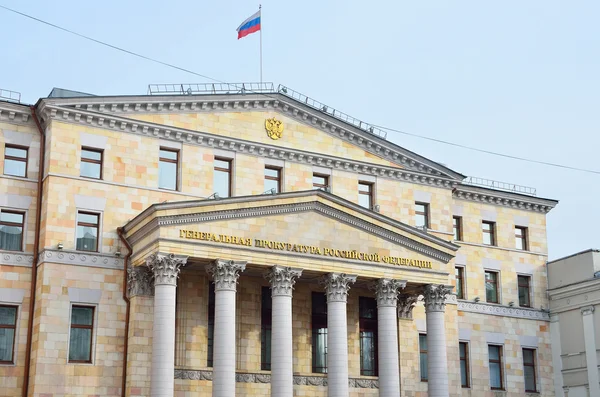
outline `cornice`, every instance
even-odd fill
[[[33,262],[33,254],[23,252],[7,251],[2,250],[0,253],[0,265],[4,265],[26,267],[31,267]]]
[[[7,102],[0,101],[0,121],[4,121],[12,123],[24,124],[28,123],[30,119],[31,113],[30,107],[27,105],[16,104]]]
[[[551,321],[548,312],[534,309],[518,308],[508,306],[487,304],[485,303],[477,303],[466,301],[458,300],[458,305],[457,309],[460,311],[467,312],[500,316],[527,319],[545,321]]]
[[[508,207],[522,210],[526,210],[544,213],[547,213],[557,205],[559,201],[548,199],[540,198],[508,192],[462,184],[458,184],[453,190],[453,197],[457,199],[480,202],[487,204]]]
[[[105,268],[123,270],[123,259],[112,254],[105,254],[94,252],[88,252],[65,250],[44,249],[38,256],[38,266],[42,263],[53,263],[69,265]]]

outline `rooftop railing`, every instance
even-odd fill
[[[532,187],[525,186],[504,182],[475,177],[469,177],[461,182],[465,184],[476,186],[487,187],[499,190],[535,196],[537,195],[536,189]]]
[[[21,97],[21,93],[13,91],[8,90],[0,89],[0,100],[3,101],[7,101],[16,103],[20,103]]]

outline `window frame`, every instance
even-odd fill
[[[23,223],[19,225],[19,224],[11,222],[3,221],[0,220],[0,225],[6,226],[21,227],[22,232],[21,235],[21,241],[19,250],[16,250],[15,252],[24,252],[25,241],[26,229],[25,231],[26,219],[26,212],[17,210],[10,209],[6,209],[2,208],[0,211],[0,218],[2,213],[8,213],[22,215],[23,219]],[[8,251],[13,251],[15,250],[11,250],[5,249]]]
[[[499,304],[501,299],[500,294],[500,272],[495,270],[489,270],[485,269],[484,272],[484,285],[486,293],[486,304],[487,303]],[[487,293],[487,288],[488,280],[487,275],[488,273],[493,274],[495,274],[495,278],[494,282],[495,288],[495,295],[496,301],[489,301],[487,298],[488,298]]]
[[[70,313],[69,336],[69,342],[67,354],[67,364],[93,364],[94,360],[93,352],[94,342],[95,335],[94,328],[96,324],[96,306],[76,303],[72,303]],[[89,360],[71,360],[69,359],[71,348],[70,340],[72,331],[73,328],[84,329],[90,329],[91,333],[90,335],[90,339]],[[72,312],[73,308],[81,308],[92,309],[92,324],[90,325],[73,324],[72,316]]]
[[[487,234],[489,234],[490,238],[490,244],[486,243],[484,238],[482,238],[482,244],[488,246],[497,246],[496,229],[496,222],[483,220],[481,228],[482,232],[482,237],[483,237]],[[490,227],[489,231],[484,230],[484,225],[489,225]]]
[[[518,301],[519,307],[523,307],[530,308],[533,306],[532,303],[532,285],[531,287],[532,275],[517,274],[517,289]],[[527,293],[529,304],[527,305],[522,305],[520,300],[519,291],[522,286],[520,280],[522,279],[526,279],[527,281],[527,285],[522,287],[527,287]]]
[[[490,386],[491,390],[499,390],[504,391],[505,389],[504,373],[503,362],[503,350],[504,350],[502,345],[492,344],[488,344],[488,368],[490,368],[490,364],[495,363],[499,364],[499,368],[500,372],[499,376],[500,380],[500,387],[491,387],[491,372],[490,375]],[[498,354],[499,360],[492,360],[489,351],[490,347],[494,347],[498,348]]]
[[[75,236],[75,247],[76,251],[83,252],[100,252],[101,246],[100,248],[101,234],[101,217],[102,213],[89,210],[79,210],[78,208],[77,212]],[[98,220],[96,227],[97,232],[96,235],[96,250],[81,250],[77,249],[78,229],[79,226],[90,227],[94,226],[85,222],[84,221],[81,225],[79,219],[79,214],[92,215],[96,216]]]
[[[421,343],[421,337],[424,337],[426,342],[427,342],[427,334],[425,333],[419,333],[418,346],[419,344],[419,363],[420,381],[423,382],[428,382],[428,374],[427,372],[427,377],[424,378],[421,370],[422,359],[423,355],[427,358],[427,362],[426,364],[428,367],[428,345],[426,349],[423,349],[423,347]]]
[[[268,339],[269,351],[272,352],[272,305],[267,308],[265,308],[265,301],[268,300],[272,304],[271,289],[270,287],[262,286],[261,289],[261,370],[266,371],[272,371],[272,357],[270,354],[267,358],[265,344],[266,338],[265,333],[267,330],[271,332]]]
[[[466,267],[457,265],[456,264],[455,269],[456,288],[457,294],[457,299],[466,299],[466,281],[465,277]],[[459,292],[458,284],[458,280],[460,280],[461,288],[460,287],[461,294],[459,297],[458,290]],[[456,274],[456,270],[458,270],[458,275]]]
[[[514,233],[515,235],[515,249],[524,251],[528,251],[529,249],[528,228],[529,227],[519,226],[515,225]],[[517,248],[517,243],[520,238],[521,242],[521,246]],[[519,230],[522,234],[518,237],[517,233]]]
[[[361,180],[359,180],[358,183],[359,205],[364,208],[368,208],[368,209],[372,210],[374,206],[374,190],[375,184],[376,183],[367,181]],[[364,195],[368,197],[369,201],[369,207],[365,207],[361,205],[360,204],[360,195]],[[361,190],[361,185],[364,186],[368,186],[368,191]]]
[[[264,179],[265,183],[268,180],[277,182],[277,192],[274,192],[277,194],[282,192],[282,167],[280,167],[269,165],[265,165],[264,170]],[[268,176],[266,173],[267,170],[276,171],[277,173],[277,177]]]
[[[359,296],[359,342],[360,372],[360,376],[378,376],[378,353],[378,318],[377,303],[375,298]],[[373,338],[374,353],[374,357],[372,357],[373,369],[373,374],[366,374],[367,370],[363,369],[363,342],[362,333],[364,332],[373,332],[374,336]],[[368,302],[374,305],[375,314],[375,318],[361,317],[361,310],[363,303],[365,306]]]
[[[228,197],[233,197],[233,159],[224,157],[215,156],[214,161],[220,161],[227,162],[229,168],[227,169],[217,166],[213,161],[213,172],[216,171],[227,173],[228,177]],[[214,187],[214,173],[213,175],[213,189]]]
[[[172,191],[179,191],[180,186],[179,179],[180,168],[179,164],[180,160],[180,154],[181,150],[179,149],[160,146],[159,149],[159,184],[158,188],[163,190]],[[173,189],[168,188],[160,186],[160,163],[163,162],[175,164],[175,188]],[[176,160],[161,157],[161,151],[171,152],[176,154]]]
[[[92,164],[100,164],[100,173],[98,178],[94,177],[81,175],[81,166],[80,169],[80,177],[90,179],[103,180],[103,169],[104,151],[103,149],[93,148],[92,147],[82,146],[81,151],[80,162],[84,162]],[[94,152],[100,154],[100,160],[96,160],[82,157],[84,151]]]
[[[325,328],[327,336],[328,332],[327,313],[328,306],[327,305],[327,295],[324,293],[312,291],[311,296],[311,369],[312,373],[316,373],[327,374],[328,370],[327,359],[328,359],[327,338],[325,336],[325,344],[324,359],[325,367],[315,367],[316,356],[315,341],[314,335],[316,330]],[[315,296],[319,295],[323,296],[325,304],[325,313],[315,313]],[[320,371],[316,369],[321,369]]]
[[[425,228],[429,229],[430,227],[430,205],[429,203],[421,202],[415,202],[415,226],[419,228]],[[423,225],[416,225],[416,220],[418,215],[422,215],[425,219],[425,224]],[[418,211],[417,208],[419,206],[423,206],[423,212]]]
[[[463,217],[461,216],[453,216],[453,232],[454,236],[453,236],[455,241],[463,241],[463,224],[462,226],[463,221]]]
[[[313,189],[320,190],[325,190],[329,187],[330,175],[329,175],[318,173],[313,172],[312,179]],[[314,177],[323,178],[325,183],[323,185],[319,184],[315,184],[314,178],[316,178]]]
[[[460,366],[460,362],[465,361],[465,369],[466,373],[465,376],[466,380],[466,384],[462,384],[462,373],[461,374],[461,388],[471,388],[470,369],[470,360],[469,362],[470,354],[469,341],[459,341],[459,364],[461,371],[462,371],[462,366]],[[460,348],[461,344],[465,346],[465,353],[464,357],[461,357]]]
[[[5,144],[4,157],[4,163],[3,174],[8,176],[24,178],[27,178],[28,171],[29,151],[29,147],[20,145],[9,144]],[[16,161],[25,163],[25,175],[15,175],[6,173],[6,160]],[[24,159],[20,157],[16,157],[11,155],[7,155],[7,148],[9,148],[21,150],[25,150],[26,154]]]
[[[12,304],[8,304],[0,303],[0,307],[15,308],[15,318],[14,325],[4,325],[0,324],[0,329],[13,329],[13,337],[11,355],[11,360],[7,361],[3,360],[0,360],[0,365],[14,365],[16,362],[15,358],[15,354],[16,340],[18,336],[17,329],[19,318],[19,305]]]
[[[525,393],[538,393],[537,372],[537,350],[533,348],[528,348],[524,347],[526,348],[522,348],[523,364],[523,368],[525,388]],[[533,377],[534,389],[532,390],[527,389],[527,384],[525,376],[525,367],[533,367]],[[532,357],[533,363],[525,363],[525,350],[532,352]]]

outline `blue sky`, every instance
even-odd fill
[[[600,171],[598,159],[600,112],[598,108],[600,88],[599,23],[600,1],[415,1],[293,1],[263,1],[263,80],[283,84],[363,120],[385,126],[502,153]],[[36,1],[0,0],[1,4],[104,41],[225,81],[244,82],[259,81],[259,34],[254,34],[238,41],[235,28],[257,9],[258,3],[243,1],[112,1]],[[31,103],[47,95],[54,86],[102,95],[145,94],[149,83],[200,83],[209,81],[112,50],[0,9],[0,36],[4,38],[0,74],[0,88],[22,92],[22,101]],[[596,196],[600,196],[600,176],[500,158],[390,132],[388,139],[464,174],[536,187],[539,196],[559,199],[560,203],[548,216],[549,255],[551,259],[593,247],[599,248],[597,228],[600,222]]]

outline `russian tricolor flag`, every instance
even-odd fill
[[[261,11],[259,10],[254,14],[250,17],[245,20],[237,29],[238,35],[238,39],[242,38],[252,33],[259,31],[261,27]]]

